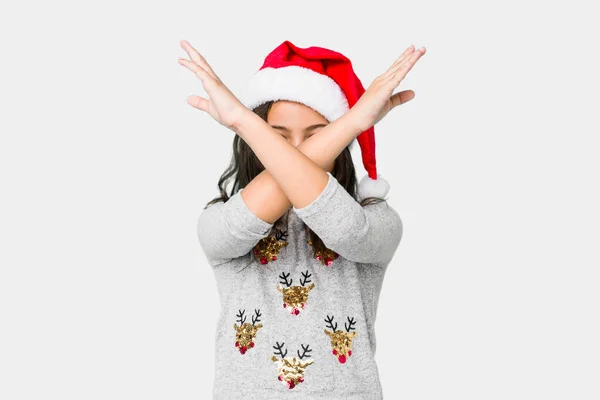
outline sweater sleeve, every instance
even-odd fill
[[[214,266],[249,253],[259,240],[267,236],[272,228],[273,224],[262,220],[251,211],[241,197],[242,188],[225,202],[214,203],[201,211],[197,224],[197,232],[201,246],[210,265]]]
[[[384,264],[390,262],[399,245],[403,229],[402,221],[398,213],[386,202],[362,206],[350,195],[331,173],[327,172],[329,179],[325,188],[315,200],[306,206],[301,208],[292,207],[304,223],[316,233],[326,246],[348,260],[363,263]]]

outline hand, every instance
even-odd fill
[[[351,110],[356,120],[360,126],[360,132],[367,130],[378,122],[393,108],[414,98],[414,91],[410,90],[403,91],[392,95],[393,92],[411,69],[418,59],[426,53],[424,46],[415,52],[413,44],[408,49],[406,49],[387,71],[383,74],[375,79]]]
[[[203,86],[209,97],[209,99],[193,95],[188,97],[187,102],[192,106],[207,113],[222,125],[233,130],[236,124],[249,109],[228,89],[214,72],[203,56],[190,45],[188,41],[182,40],[180,44],[190,57],[192,61],[183,58],[179,58],[180,64],[186,67],[196,74],[201,81]]]

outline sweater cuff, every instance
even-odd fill
[[[229,198],[230,205],[235,214],[233,220],[237,220],[236,225],[240,226],[251,232],[262,235],[266,235],[274,225],[261,219],[251,210],[248,207],[241,196],[242,188],[232,196]]]
[[[328,182],[323,190],[316,199],[304,207],[300,208],[293,207],[293,209],[301,219],[302,218],[308,217],[317,213],[327,206],[327,204],[335,195],[338,189],[339,185],[334,176],[328,171],[326,171],[328,178]]]

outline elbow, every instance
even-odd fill
[[[390,262],[394,256],[396,252],[399,247],[402,237],[403,231],[403,223],[401,218],[397,212],[393,210],[390,217],[391,222],[389,230],[382,242],[381,248],[379,252],[381,256],[380,263],[386,264]]]
[[[197,228],[196,226],[197,233],[197,237],[200,245],[206,257],[211,258],[215,258],[219,256],[219,250],[216,246],[217,243],[215,242],[214,237],[208,229],[206,229],[206,225],[202,223],[202,214],[197,222]]]
[[[401,242],[403,231],[403,223],[401,218],[397,212],[392,208],[389,217],[389,223],[381,241],[381,247],[379,251],[381,258],[380,262],[387,263],[391,261]]]
[[[250,242],[246,241],[240,242],[240,238],[233,234],[226,221],[216,225],[212,223],[205,223],[201,214],[197,224],[197,235],[201,248],[208,259],[229,260],[247,255],[258,241],[257,239]]]
[[[325,242],[324,244],[329,248],[350,261],[362,263],[375,264],[386,264],[390,262],[398,248],[403,234],[403,223],[398,213],[392,209],[392,212],[387,216],[385,224],[377,224],[377,228],[371,227],[369,223],[351,233],[347,233],[339,236],[337,241],[329,246]]]
[[[210,228],[215,225],[204,219],[208,216],[205,210],[198,219],[196,229],[198,241],[206,257],[210,259],[214,259],[231,258],[231,256],[226,250],[227,247],[223,239],[219,237],[218,233]]]

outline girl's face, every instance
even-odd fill
[[[296,102],[279,100],[273,103],[267,117],[267,122],[294,146],[296,147],[309,137],[316,133],[323,127],[329,124],[328,120],[311,108],[302,104]]]

